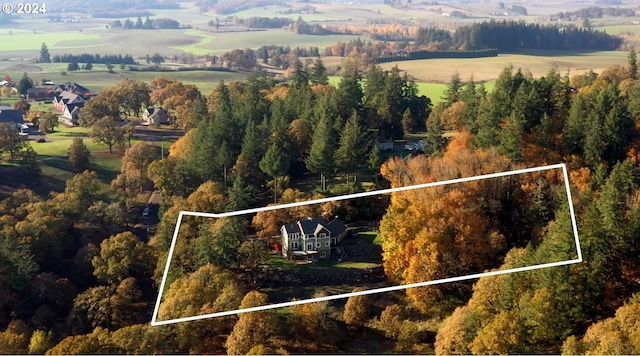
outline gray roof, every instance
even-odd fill
[[[22,124],[23,122],[23,116],[22,111],[18,110],[0,110],[0,123],[17,123]]]
[[[285,228],[285,233],[289,234],[294,233],[302,233],[306,235],[315,235],[323,229],[325,229],[329,232],[331,236],[338,236],[345,231],[345,226],[343,222],[337,219],[332,220],[330,223],[327,223],[325,219],[321,218],[309,218],[304,220],[300,220],[296,223],[292,224],[287,224],[283,225],[284,230]]]
[[[43,88],[36,87],[32,88],[29,88],[27,91],[27,93],[48,93],[49,89],[47,88]]]

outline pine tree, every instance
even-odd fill
[[[638,71],[637,58],[636,53],[634,48],[632,48],[629,53],[628,58],[629,71],[630,73],[631,78],[635,80],[638,79]]]
[[[44,43],[42,43],[40,54],[39,62],[42,63],[51,63],[51,60],[49,51],[47,45]]]
[[[373,108],[377,108],[379,104],[377,97],[381,95],[384,89],[385,85],[386,77],[386,73],[382,70],[380,66],[373,64],[368,70],[366,74],[365,80],[364,91],[364,97],[366,105]]]
[[[355,173],[363,164],[362,157],[364,157],[367,147],[365,140],[365,136],[366,132],[360,124],[357,113],[354,111],[352,115],[347,122],[342,132],[340,139],[339,146],[334,155],[335,159],[335,164],[341,172],[351,172]]]
[[[321,175],[321,182],[322,190],[326,192],[326,175],[333,171],[334,167],[333,155],[334,151],[334,144],[332,138],[332,134],[330,120],[326,115],[322,115],[320,121],[315,129],[312,138],[312,142],[309,155],[305,161],[308,169],[312,172]]]
[[[360,82],[362,78],[360,73],[356,65],[350,62],[345,68],[345,72],[338,86],[336,97],[336,102],[337,112],[344,123],[354,109],[360,111],[361,109],[363,97],[363,91]]]
[[[521,115],[512,115],[507,121],[505,126],[499,134],[499,138],[498,151],[502,154],[510,158],[512,161],[517,162],[522,161],[523,157],[522,149],[523,145],[522,139],[524,131],[524,121]]]
[[[274,203],[277,203],[277,194],[278,178],[282,177],[289,169],[290,159],[279,143],[280,142],[275,141],[270,146],[259,164],[261,170],[272,177],[274,182]]]
[[[298,89],[309,85],[309,74],[302,64],[298,58],[293,64],[292,71],[292,75],[291,79],[293,88]]]
[[[444,149],[446,141],[443,136],[444,132],[444,129],[441,123],[439,115],[430,115],[430,116],[427,122],[427,132],[425,150],[425,154],[430,155],[438,154]]]
[[[312,85],[317,85],[319,84],[326,85],[329,83],[326,68],[323,63],[321,59],[318,57],[315,62],[311,73],[310,80]]]
[[[223,140],[222,143],[218,149],[215,164],[222,169],[223,173],[223,177],[224,187],[228,186],[227,185],[227,180],[228,170],[233,163],[235,158],[229,150],[227,144],[226,140]]]
[[[445,89],[445,94],[442,98],[445,102],[445,104],[448,108],[452,104],[460,100],[460,95],[463,88],[463,84],[461,80],[458,72],[456,72],[451,78],[446,90]]]
[[[374,181],[376,185],[377,183],[378,177],[380,173],[380,167],[382,163],[382,159],[380,149],[378,144],[374,144],[368,156],[368,160],[367,161],[368,167],[374,175]]]

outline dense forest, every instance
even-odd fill
[[[69,54],[63,54],[61,55],[57,54],[52,57],[52,63],[99,63],[104,64],[108,63],[115,64],[136,64],[132,56],[127,54],[123,56],[124,55],[111,55],[89,54],[81,54],[77,55]]]
[[[503,51],[516,51],[522,49],[573,50],[615,50],[623,43],[620,38],[609,35],[604,32],[584,28],[551,26],[542,26],[538,24],[527,24],[523,22],[491,20],[487,22],[475,23],[473,25],[458,27],[454,33],[450,34],[446,31],[430,28],[419,29],[416,39],[416,45],[427,45],[433,42],[440,42],[445,44],[450,48],[457,48],[469,50],[474,50],[491,48]]]
[[[635,317],[640,310],[637,280],[640,270],[639,216],[640,85],[635,53],[630,52],[628,64],[569,77],[552,68],[544,77],[534,78],[513,67],[506,67],[489,93],[482,84],[453,75],[442,102],[436,104],[418,93],[416,85],[396,68],[386,72],[374,64],[365,73],[349,63],[338,86],[329,85],[325,66],[319,59],[308,68],[294,61],[289,82],[280,85],[266,73],[254,73],[244,82],[221,83],[208,95],[173,79],[158,78],[149,84],[128,80],[90,100],[81,116],[82,125],[107,130],[122,112],[134,117],[149,103],[166,108],[187,133],[171,147],[169,156],[155,161],[148,145],[134,144],[124,153],[122,169],[107,191],[101,190],[96,173],[79,168],[64,190],[44,197],[22,188],[0,203],[0,350],[2,354],[207,353],[250,354],[323,353],[561,353],[640,354]],[[363,191],[362,177],[370,177],[374,188],[393,187],[557,163],[567,163],[584,263],[373,295],[352,297],[346,301],[312,303],[288,308],[154,327],[149,324],[179,211],[219,212],[251,208],[268,201],[286,203]],[[291,218],[325,215],[342,217],[346,223],[370,219],[379,220],[385,278],[395,283],[412,283],[423,279],[526,266],[575,258],[576,251],[563,176],[552,171],[515,179],[477,181],[422,192],[410,191],[390,195],[390,199],[348,200],[212,221],[200,218],[183,219],[159,313],[161,320],[268,304],[268,292],[255,290],[248,275],[266,262],[263,242]],[[140,241],[131,231],[137,211],[132,195],[153,184],[163,195],[159,224],[149,242]],[[426,130],[424,154],[386,156],[375,143]],[[310,179],[315,188],[305,191],[291,186],[302,179]],[[345,177],[340,184],[330,183],[333,176]],[[456,132],[454,139],[444,139],[443,132]]]

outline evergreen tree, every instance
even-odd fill
[[[235,158],[229,150],[227,144],[226,140],[223,140],[222,143],[218,149],[215,163],[217,166],[222,168],[223,172],[223,179],[224,187],[228,186],[227,185],[227,180],[228,170],[233,163]]]
[[[51,63],[51,60],[49,51],[47,45],[44,43],[42,43],[39,60],[40,63]]]
[[[323,114],[312,136],[312,141],[309,155],[305,161],[308,169],[312,172],[321,175],[321,182],[322,190],[326,192],[326,180],[325,176],[334,170],[334,163],[333,159],[334,147],[334,143],[332,139],[331,125],[329,117]]]
[[[386,78],[387,74],[383,71],[379,65],[373,64],[368,69],[365,77],[364,94],[364,99],[367,106],[374,108],[376,108],[380,105],[379,100],[379,96],[383,93],[385,86]]]
[[[237,211],[251,208],[255,202],[256,190],[254,186],[248,184],[241,174],[235,174],[232,186],[228,191],[227,206],[227,211]]]
[[[34,87],[34,83],[33,82],[28,76],[26,72],[25,71],[22,77],[18,83],[16,88],[20,94],[24,95],[26,96],[28,90]]]
[[[296,59],[293,65],[292,70],[292,75],[291,79],[293,88],[298,89],[304,86],[309,86],[309,74],[299,59]]]
[[[354,111],[352,115],[347,122],[342,132],[340,139],[339,146],[334,155],[335,159],[335,164],[340,171],[355,173],[364,163],[362,159],[365,155],[367,149],[366,140],[365,142],[366,133],[362,126],[360,125],[357,113]]]
[[[425,148],[425,154],[430,155],[439,154],[444,148],[446,144],[445,138],[443,137],[444,131],[443,125],[441,123],[439,115],[435,115],[431,114],[427,122],[427,132]]]
[[[253,121],[249,121],[246,127],[245,133],[242,144],[241,152],[234,166],[234,174],[242,176],[243,179],[247,184],[258,187],[263,181],[263,173],[260,169],[259,164],[265,151],[264,141],[260,134],[260,132]]]
[[[315,62],[311,73],[310,80],[312,85],[317,85],[319,84],[326,85],[329,83],[326,68],[323,63],[321,59],[318,57]]]
[[[520,162],[523,158],[523,142],[522,140],[524,132],[524,121],[522,116],[514,113],[507,121],[505,127],[500,131],[499,137],[498,152],[508,157],[515,162]]]
[[[270,146],[259,164],[261,170],[272,177],[274,182],[274,203],[277,203],[277,196],[278,178],[282,177],[289,169],[290,159],[287,154],[282,148],[276,140]]]
[[[481,100],[478,110],[478,116],[474,126],[477,128],[476,138],[475,142],[478,147],[484,148],[496,145],[498,141],[501,117],[495,103],[499,98],[492,94]]]
[[[353,111],[354,110],[360,111],[362,109],[363,91],[360,82],[362,78],[357,66],[353,63],[348,63],[344,69],[345,71],[337,89],[336,98],[336,106],[337,112],[341,120],[335,120],[341,124],[345,122]]]
[[[461,80],[458,72],[456,72],[451,78],[444,95],[442,98],[444,101],[446,106],[448,107],[452,104],[460,100],[460,95],[463,88],[463,84]]]
[[[367,163],[368,167],[374,175],[374,181],[376,185],[377,183],[378,177],[380,173],[380,167],[382,163],[381,151],[378,144],[374,144],[368,156]]]
[[[189,126],[194,125],[192,126],[197,127],[200,122],[209,118],[209,114],[208,109],[206,103],[206,99],[202,95],[198,95],[198,97],[193,101],[191,109],[191,114],[193,118],[193,122]],[[184,127],[187,131],[193,127]]]
[[[628,58],[629,71],[630,73],[631,78],[635,80],[638,79],[638,71],[637,58],[636,53],[634,48],[632,48],[629,53]]]

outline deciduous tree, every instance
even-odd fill
[[[121,127],[111,118],[106,116],[101,119],[91,126],[90,135],[96,142],[106,145],[109,149],[109,153],[113,153],[113,146],[124,145],[124,140],[123,131]]]
[[[81,138],[74,138],[74,139],[69,149],[69,156],[68,158],[73,170],[78,173],[83,171],[87,169],[90,162],[90,152],[85,144]]]

